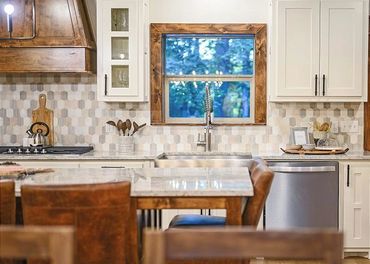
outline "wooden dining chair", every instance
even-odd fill
[[[15,225],[16,219],[16,206],[15,189],[15,185],[14,181],[0,181],[0,224],[3,225]]]
[[[15,225],[16,223],[16,204],[15,189],[15,185],[14,181],[6,180],[1,180],[0,183],[0,225]],[[16,262],[13,260],[3,258],[1,259],[0,260],[0,264],[13,264]]]
[[[73,227],[42,227],[30,226],[26,227],[5,225],[0,225],[0,258],[12,258],[16,259],[33,258],[49,260],[53,264],[73,264],[75,244],[74,243],[74,231]]]
[[[342,264],[343,240],[343,235],[337,231],[333,230],[307,230],[285,231],[255,231],[254,229],[243,227],[227,227],[229,228],[173,229],[165,232],[149,230],[146,230],[144,234],[144,264],[163,264],[174,261],[184,261],[180,263],[189,263],[185,261],[201,260],[206,259],[213,263],[212,261],[222,260],[226,259],[231,260],[241,260],[256,257],[264,257],[269,259],[300,260],[320,260],[327,264]]]
[[[253,159],[248,167],[251,179],[253,185],[254,195],[248,198],[248,200],[243,212],[242,219],[243,226],[244,225],[252,226],[256,228],[262,214],[263,208],[269,192],[274,176],[274,172],[268,168],[265,161],[261,159]],[[222,226],[226,224],[226,217],[189,214],[183,215],[178,215],[173,218],[170,223],[169,228],[178,228],[206,226]]]
[[[77,251],[75,263],[80,264],[88,264],[92,263],[97,264],[117,264],[128,263],[129,253],[128,237],[129,233],[130,189],[130,182],[117,182],[98,184],[38,186],[32,185],[22,185],[21,190],[24,225],[72,225],[76,228]]]

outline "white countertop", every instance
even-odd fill
[[[0,154],[0,160],[154,160],[161,153],[155,152],[156,153],[144,152],[135,152],[131,154],[121,154],[117,152],[104,152],[92,151],[87,153],[78,155],[72,154],[67,154],[63,155],[59,154],[16,154]]]
[[[20,192],[20,186],[24,184],[45,185],[79,184],[100,183],[124,181],[131,181],[132,185],[131,190],[131,196],[136,197],[161,197],[194,196],[253,196],[253,187],[249,176],[249,172],[247,168],[179,168],[173,169],[169,168],[125,169],[75,169],[67,168],[65,169],[56,169],[51,173],[41,173],[28,176],[23,180],[16,181],[16,192],[18,196]]]
[[[154,160],[158,157],[163,155],[163,152],[136,152],[132,154],[122,154],[115,152],[103,152],[94,151],[80,155],[63,155],[41,154],[36,155],[28,154],[30,155],[22,154],[0,154],[0,161],[8,160],[6,161],[25,160],[108,160],[112,161],[117,160],[142,160],[147,161]],[[260,157],[267,160],[370,160],[370,151],[350,151],[344,154],[332,155],[309,155],[287,154],[282,153],[262,154],[253,155],[253,157]],[[243,155],[250,154],[247,152],[211,152],[208,154],[231,155]],[[190,154],[188,153],[207,155],[207,153],[201,152],[176,152],[181,153]]]
[[[343,154],[318,155],[314,155],[292,154],[287,154],[283,153],[262,155],[256,155],[253,157],[260,157],[267,160],[366,160],[370,161],[370,151],[348,151],[347,153]]]

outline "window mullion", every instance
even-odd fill
[[[200,76],[194,75],[190,76],[186,76],[180,75],[182,76],[165,76],[165,79],[168,81],[250,81],[254,79],[254,76],[245,75],[237,76],[221,76],[223,77],[217,76]]]

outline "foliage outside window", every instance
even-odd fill
[[[166,122],[171,123],[201,123],[204,113],[205,85],[209,86],[211,91],[214,120],[217,123],[233,123],[250,122],[253,118],[252,108],[253,104],[253,74],[254,58],[253,54],[254,44],[254,36],[242,35],[216,35],[170,34],[165,36],[164,43],[165,82],[166,114]]]
[[[216,25],[196,24],[151,24],[151,63],[152,67],[151,82],[151,117],[152,124],[180,123],[185,124],[193,123],[200,124],[204,122],[204,111],[205,85],[209,86],[211,91],[214,119],[214,123],[241,124],[249,124],[253,123],[264,124],[266,117],[266,86],[265,77],[266,65],[265,42],[265,25],[257,24]]]

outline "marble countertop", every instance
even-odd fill
[[[283,154],[279,153],[275,154],[259,155],[254,155],[254,157],[260,157],[267,160],[366,160],[370,161],[370,151],[349,151],[348,153],[342,154],[332,155],[334,154],[326,155],[311,155],[287,154],[283,153]]]
[[[164,152],[136,152],[132,154],[122,154],[115,152],[103,152],[94,151],[80,155],[60,155],[42,154],[38,155],[0,154],[0,160],[105,160],[109,161],[120,160],[135,160],[152,161],[159,157],[163,156]],[[344,154],[332,155],[303,155],[278,153],[260,154],[253,154],[253,157],[260,157],[267,160],[370,160],[370,151],[350,151]],[[195,155],[199,154],[204,155],[226,155],[230,156],[235,155],[247,155],[251,153],[247,152],[207,152],[209,153],[201,152],[172,152],[165,154],[186,155],[192,154]]]
[[[166,197],[189,196],[253,196],[253,187],[249,176],[249,172],[247,168],[177,168],[173,169],[169,168],[125,169],[75,169],[67,168],[65,169],[54,169],[54,172],[29,175],[25,179],[16,181],[16,194],[20,195],[20,186],[24,184],[41,185],[83,184],[128,181],[132,182],[131,192],[131,196],[136,197]]]
[[[135,152],[131,154],[123,154],[116,152],[106,152],[92,151],[87,153],[78,155],[72,154],[65,154],[61,155],[51,154],[0,154],[0,160],[111,160],[109,161],[116,160],[153,160],[157,158],[160,153],[156,152]]]

